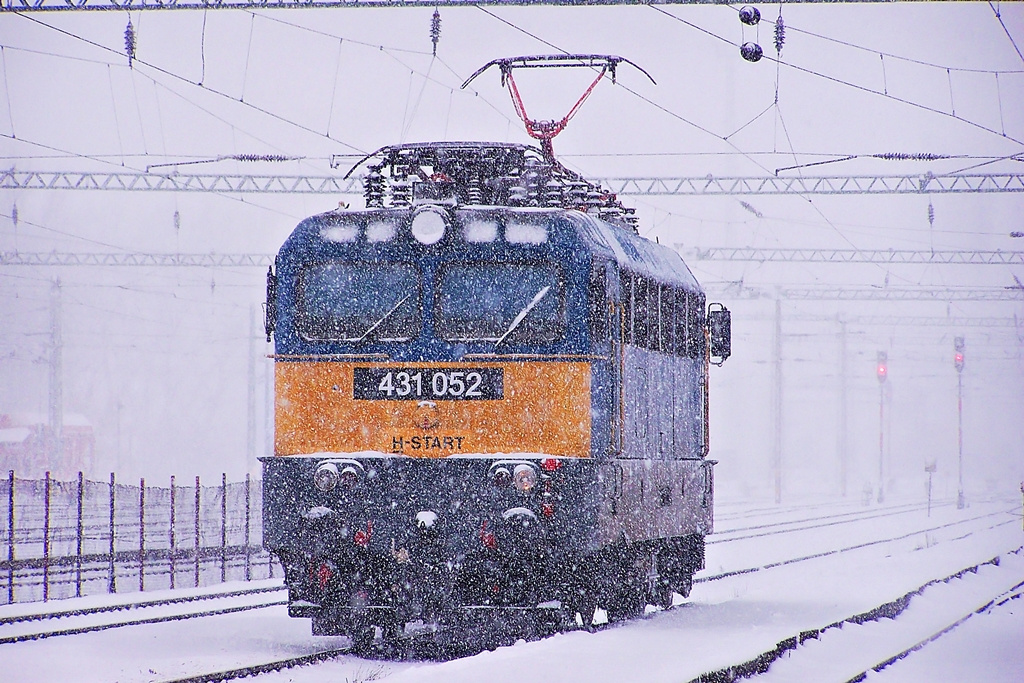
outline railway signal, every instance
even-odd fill
[[[876,371],[879,383],[883,384],[886,380],[888,372],[887,369],[887,352],[883,351],[879,351],[877,355],[877,364]]]

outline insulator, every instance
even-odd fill
[[[572,181],[568,184],[567,197],[569,208],[581,210],[586,210],[587,194],[588,187],[586,183],[578,181]]]
[[[746,60],[752,62],[757,62],[763,57],[763,51],[761,46],[756,43],[748,42],[742,45],[740,49],[741,56]]]
[[[474,175],[467,181],[467,196],[466,200],[468,204],[479,205],[483,203],[483,190],[479,177]]]
[[[757,8],[750,6],[745,6],[739,10],[739,19],[743,24],[752,26],[758,24],[761,18],[760,12]]]
[[[405,175],[398,180],[392,182],[391,187],[391,201],[393,206],[398,207],[409,206],[412,202],[412,180]]]
[[[541,174],[537,169],[537,163],[532,160],[528,160],[528,169],[523,175],[523,179],[526,190],[526,205],[531,206],[540,206],[540,200],[541,188],[544,182]]]
[[[785,27],[782,15],[780,13],[775,23],[774,32],[774,45],[777,53],[781,53],[785,39]]]
[[[124,35],[126,53],[128,57],[129,66],[131,67],[136,55],[137,37],[132,23],[130,17],[129,18],[128,23]]]
[[[12,208],[11,218],[14,226],[16,228],[18,227],[19,217],[18,209],[15,203]]]
[[[621,208],[616,204],[610,203],[602,207],[599,211],[599,217],[605,220],[615,220],[620,218],[622,213]]]
[[[180,231],[180,212],[176,209],[173,214],[173,225],[176,233]]]
[[[563,205],[562,194],[562,184],[551,178],[545,185],[545,204],[550,207],[559,207]]]
[[[932,161],[949,158],[948,156],[931,153],[884,153],[871,156],[886,160],[906,161],[910,160],[921,161]]]
[[[931,202],[929,202],[928,209],[928,219],[930,226],[933,226],[934,224],[935,213],[934,208]]]
[[[386,183],[384,176],[379,172],[379,168],[372,167],[364,181],[364,191],[365,201],[367,208],[383,208]]]
[[[433,46],[433,55],[436,56],[437,45],[439,41],[441,26],[441,18],[438,10],[436,8],[432,16],[430,34]]]
[[[228,157],[232,160],[244,162],[280,162],[294,160],[297,158],[283,155],[269,154],[260,155],[252,154],[240,154]]]
[[[522,206],[526,204],[527,200],[527,188],[523,185],[517,184],[511,186],[509,189],[508,202],[511,206]]]
[[[627,224],[633,229],[635,233],[639,234],[639,217],[635,213],[635,208],[628,208],[624,207],[622,217]]]

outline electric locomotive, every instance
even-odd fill
[[[708,454],[708,369],[730,355],[728,310],[705,302],[705,294],[677,252],[638,236],[632,211],[533,146],[490,143],[428,143],[387,147],[371,155],[363,209],[341,208],[303,220],[280,249],[268,278],[267,331],[275,340],[275,454],[263,459],[264,542],[285,567],[290,616],[311,618],[314,634],[349,634],[360,647],[370,644],[378,628],[389,639],[417,622],[461,631],[499,622],[527,629],[591,623],[598,605],[614,620],[641,614],[646,604],[671,605],[672,593],[689,594],[693,573],[703,567],[704,537],[713,530],[713,464]]]

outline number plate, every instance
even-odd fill
[[[355,367],[354,372],[353,399],[362,400],[503,400],[503,368],[377,368]]]

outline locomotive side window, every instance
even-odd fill
[[[633,303],[633,288],[634,278],[633,274],[627,271],[622,271],[621,275],[622,299],[622,307],[624,315],[624,335],[623,343],[630,344],[634,344],[633,325],[634,318]]]
[[[687,356],[693,358],[699,358],[703,356],[704,348],[704,335],[703,331],[704,319],[704,295],[687,292]]]
[[[437,333],[441,338],[451,341],[483,341],[502,342],[506,339],[521,343],[550,343],[564,336],[564,289],[560,271],[552,264],[492,263],[443,264],[439,270],[436,290],[435,325]]]
[[[420,275],[417,266],[409,264],[354,262],[334,262],[310,265],[299,276],[298,332],[306,339],[360,342],[369,339],[385,341],[404,341],[417,336],[421,330]]]
[[[591,334],[593,341],[598,342],[605,341],[608,336],[608,314],[605,263],[596,261],[592,264],[589,287],[589,314]]]
[[[671,287],[667,285],[661,285],[660,318],[661,341],[658,350],[671,355],[675,352],[674,339],[674,325],[673,321],[674,315],[675,290]]]
[[[659,283],[649,280],[648,289],[649,333],[649,343],[648,348],[654,351],[658,351],[661,345],[660,298],[660,287]]]
[[[634,319],[633,323],[634,337],[633,343],[637,346],[643,348],[649,348],[649,329],[648,318],[649,314],[648,295],[648,281],[640,276],[634,276]]]
[[[687,300],[689,295],[687,291],[683,289],[676,289],[672,308],[673,310],[673,321],[672,325],[673,329],[674,345],[672,349],[672,353],[678,356],[686,356],[687,308]]]

